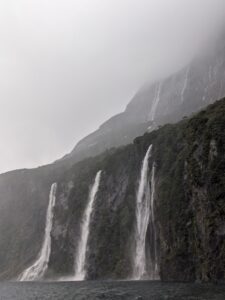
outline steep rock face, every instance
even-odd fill
[[[58,168],[54,165],[29,171],[23,170],[6,174],[0,177],[1,197],[1,212],[0,227],[1,233],[0,262],[2,279],[15,278],[36,259],[41,247],[44,234],[45,218],[48,203],[50,187],[53,182],[58,183],[52,233],[52,249],[46,278],[58,278],[74,275],[74,265],[79,237],[82,216],[87,202],[90,189],[97,172],[102,169],[101,180],[91,219],[90,237],[88,241],[87,264],[87,279],[121,279],[130,278],[132,271],[132,256],[134,245],[135,205],[142,161],[150,144],[154,145],[149,164],[150,171],[154,162],[156,166],[155,182],[156,225],[159,249],[160,274],[162,280],[171,281],[225,281],[225,223],[225,172],[225,99],[212,105],[204,111],[191,118],[174,125],[168,125],[136,139],[133,144],[108,151],[96,157],[87,159],[70,167]],[[151,236],[148,229],[146,240],[147,258],[151,244]]]
[[[131,143],[135,137],[143,134],[147,130],[152,131],[160,125],[169,122],[173,123],[213,102],[225,93],[224,41],[220,48],[209,58],[196,61],[187,68],[171,77],[153,85],[142,89],[129,104],[125,112],[111,119],[100,127],[98,131],[81,141],[70,155],[54,164],[33,170],[21,170],[0,175],[0,279],[14,278],[33,262],[39,253],[44,232],[45,218],[51,184],[57,180],[59,186],[57,192],[57,201],[53,231],[53,247],[47,276],[55,277],[73,274],[75,256],[81,216],[86,203],[89,188],[98,169],[111,169],[115,166],[115,175],[103,172],[103,178],[100,187],[100,198],[97,202],[99,214],[104,216],[105,223],[98,223],[98,215],[93,216],[94,227],[101,237],[103,228],[106,236],[101,242],[101,247],[89,247],[96,250],[88,254],[90,278],[126,278],[130,273],[130,253],[123,250],[132,248],[132,235],[127,232],[132,230],[136,191],[141,162],[147,146],[143,142],[139,148],[137,139],[133,145],[117,150],[109,150],[102,154],[106,149]],[[180,211],[188,212],[179,220],[179,214],[170,212],[170,218],[162,218],[159,227],[162,247],[161,266],[162,278],[191,280],[198,278],[219,278],[220,271],[216,266],[214,271],[208,271],[209,265],[205,266],[205,271],[197,267],[197,263],[202,266],[203,245],[212,244],[210,235],[200,242],[199,248],[194,243],[191,217],[196,201],[199,212],[209,209],[207,205],[199,201],[212,192],[211,187],[205,183],[204,187],[196,185],[197,193],[189,181],[184,181],[180,179],[196,176],[190,168],[192,161],[182,159],[176,160],[181,155],[179,151],[187,141],[182,138],[181,130],[176,131],[174,126],[166,126],[162,131],[158,131],[159,144],[156,153],[162,153],[158,163],[164,160],[162,177],[160,175],[161,169],[157,170],[157,197],[161,198],[159,216],[169,209],[176,211],[176,204],[173,199],[180,199]],[[219,148],[216,136],[211,138],[209,156],[212,161],[218,161]],[[221,247],[221,240],[224,236],[224,222],[220,220],[212,232],[217,232],[215,240],[217,247]],[[204,164],[197,175],[204,177],[213,164]],[[104,245],[109,245],[116,254],[105,254]],[[196,231],[203,231],[199,216],[196,220]],[[96,235],[92,235],[90,245],[100,243]],[[89,156],[100,155],[81,162],[73,166],[78,161]],[[183,266],[188,261],[190,270],[183,272]],[[206,149],[200,143],[197,154]],[[209,258],[215,254],[212,249],[206,254]],[[198,258],[193,257],[194,247],[199,254]],[[116,160],[117,153],[121,153],[123,160]],[[121,235],[122,245],[116,239],[117,234]],[[175,232],[179,233],[180,241],[174,238]],[[192,201],[183,202],[192,195]],[[109,231],[104,224],[111,224]],[[166,221],[173,225],[171,228],[167,226]],[[171,164],[168,163],[167,154],[171,159]],[[181,176],[175,177],[172,171]],[[222,190],[223,183],[218,183]],[[111,204],[114,208],[109,213]],[[149,138],[148,142],[156,142]],[[164,179],[165,174],[171,175]],[[155,136],[155,130],[150,136]],[[208,233],[211,228],[205,228]],[[180,249],[190,249],[185,252]],[[214,192],[218,192],[217,185]],[[175,187],[171,191],[168,187]],[[222,199],[218,205],[222,206]],[[180,228],[187,228],[183,232]],[[176,140],[176,135],[181,140]],[[125,152],[132,148],[131,152]]]
[[[139,172],[140,158],[137,154],[135,158],[135,149],[130,145],[130,151],[116,150],[117,155],[114,156],[115,150],[103,155],[79,163],[70,170],[65,175],[60,185],[59,195],[55,211],[54,226],[52,237],[52,253],[49,266],[49,276],[62,277],[74,275],[74,266],[80,232],[81,220],[87,202],[90,189],[96,174],[100,170],[102,170],[102,174],[97,198],[94,205],[94,212],[91,219],[91,226],[87,257],[88,263],[88,279],[105,278],[127,278],[131,272],[131,254],[129,250],[132,245],[132,234],[134,215],[136,188],[135,182]],[[68,184],[72,187],[68,194]],[[64,211],[62,205],[67,208]],[[58,228],[61,229],[59,233]]]
[[[35,258],[32,254],[38,251],[41,243],[42,235],[45,226],[43,222],[47,207],[47,202],[50,184],[41,180],[31,171],[29,172],[21,170],[12,174],[8,174],[0,178],[0,185],[1,195],[0,193],[1,205],[0,209],[1,213],[0,224],[1,229],[0,252],[1,278],[10,278],[18,274],[19,271],[29,265]],[[21,201],[17,201],[15,194],[17,195],[18,199],[22,199]],[[6,185],[4,181],[8,181],[11,183]],[[5,201],[9,199],[13,201]],[[35,235],[37,239],[33,239]]]
[[[58,185],[52,232],[52,250],[46,278],[59,278],[74,275],[74,265],[79,237],[82,216],[87,202],[90,189],[97,172],[102,169],[101,181],[91,218],[90,237],[88,241],[87,264],[88,279],[121,279],[130,278],[132,271],[132,257],[134,242],[135,207],[141,164],[149,145],[153,144],[153,151],[149,163],[149,171],[154,161],[156,166],[155,185],[156,222],[159,250],[161,280],[172,281],[225,281],[225,226],[224,222],[225,216],[225,156],[225,100],[222,100],[188,120],[184,120],[176,125],[168,125],[136,139],[133,144],[117,149],[110,150],[99,156],[87,159],[69,168],[52,166],[35,170],[18,171],[0,177],[1,193],[1,254],[0,259],[2,279],[15,278],[35,260],[40,250],[44,233],[44,223],[48,202],[48,198],[51,184],[56,181]],[[147,258],[151,243],[151,236],[148,229],[146,240]],[[15,192],[22,200],[18,201],[14,197]],[[11,184],[4,184],[8,179]]]
[[[193,220],[193,224],[194,235],[199,238],[193,246],[196,253],[196,257],[195,266],[197,279],[201,279],[205,281],[212,280],[224,280],[225,268],[225,260],[224,253],[225,249],[224,240],[225,201],[224,176],[224,169],[225,165],[224,154],[225,149],[224,145],[225,131],[225,124],[222,115],[222,110],[217,112],[217,116],[209,121],[207,118],[202,117],[202,124],[194,124],[187,139],[192,142],[192,147],[189,148],[190,153],[186,163],[186,189],[188,196],[191,200],[190,204],[192,211],[196,214]],[[199,138],[199,133],[201,134]]]
[[[190,116],[193,113],[199,111],[208,105],[225,96],[225,44],[223,38],[217,48],[204,57],[196,59],[189,65],[178,73],[153,84],[147,85],[138,92],[131,101],[124,112],[115,116],[106,122],[95,132],[91,134],[79,142],[68,157],[72,157],[76,161],[88,157],[97,155],[112,147],[117,147],[131,143],[135,137],[142,135],[148,130],[152,130],[167,123],[173,123],[177,122],[186,116]]]
[[[79,163],[73,168],[62,175],[58,187],[57,200],[55,212],[52,235],[52,251],[49,264],[48,277],[58,277],[73,276],[74,272],[75,256],[77,252],[78,240],[80,236],[80,228],[82,215],[86,206],[90,187],[97,171],[98,160],[87,159],[87,161]]]
[[[57,181],[60,173],[65,169],[62,165],[58,166],[53,165],[31,170],[20,170],[0,175],[0,248],[0,279],[8,279],[15,278],[27,267],[35,260],[40,250],[44,233],[46,212],[48,204],[50,188],[53,182]]]
[[[211,281],[218,280],[224,281],[225,275],[224,269],[225,263],[224,258],[224,238],[223,231],[225,212],[224,192],[225,188],[224,173],[224,153],[225,147],[224,140],[225,124],[223,115],[225,106],[224,100],[197,115],[190,120],[172,128],[169,125],[166,133],[167,145],[162,141],[157,142],[161,132],[155,142],[155,157],[158,169],[157,174],[156,201],[158,205],[157,210],[161,255],[161,279],[166,280],[182,280],[186,281],[195,280]]]
[[[225,99],[211,106],[189,120],[185,120],[176,125],[167,125],[158,130],[136,139],[133,144],[97,157],[81,162],[66,173],[61,183],[61,194],[58,198],[55,216],[55,228],[52,235],[53,239],[53,250],[50,268],[55,277],[73,273],[77,242],[79,237],[81,217],[87,202],[89,189],[98,170],[102,170],[102,176],[92,216],[90,237],[88,242],[87,267],[89,279],[119,279],[130,278],[132,271],[132,260],[134,232],[135,204],[141,165],[144,156],[150,144],[154,145],[152,156],[149,160],[149,170],[155,161],[156,166],[156,189],[155,193],[156,213],[156,226],[158,234],[161,279],[168,281],[225,281],[225,238],[224,222],[225,216],[225,177],[224,173],[225,159],[224,155],[225,147]],[[148,231],[147,236],[147,258],[151,243],[151,238]],[[66,208],[66,218],[62,217],[62,202]],[[65,268],[61,263],[69,259],[68,263]]]

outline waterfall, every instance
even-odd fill
[[[151,175],[151,189],[150,191],[149,178],[149,169],[148,165],[149,159],[151,155],[152,149],[152,145],[150,145],[143,160],[142,165],[139,184],[136,201],[136,215],[135,238],[135,249],[133,259],[133,279],[137,280],[146,279],[158,279],[157,247],[157,241],[155,223],[154,209],[155,191],[155,164],[153,164]],[[148,227],[151,235],[150,246],[150,261],[147,261],[146,252],[146,238]]]
[[[188,86],[188,82],[190,70],[190,66],[188,67],[187,67],[184,78],[184,82],[181,92],[181,101],[183,104],[184,100],[184,95]]]
[[[46,220],[45,232],[44,239],[41,250],[38,257],[36,261],[20,275],[19,280],[22,281],[31,281],[38,280],[42,279],[48,267],[49,260],[51,251],[51,234],[53,219],[53,212],[55,204],[56,196],[57,185],[55,182],[51,187],[49,198],[49,203],[47,211]]]
[[[81,280],[85,280],[86,274],[86,259],[88,240],[90,231],[90,227],[91,217],[93,209],[94,203],[99,187],[101,176],[101,172],[103,171],[99,171],[96,175],[95,180],[89,194],[89,197],[86,209],[85,208],[84,214],[82,219],[81,228],[80,239],[78,245],[78,251],[76,256],[75,267],[75,273],[74,280],[78,281]]]
[[[159,82],[157,86],[156,85],[155,96],[153,100],[151,109],[149,117],[150,121],[154,121],[155,119],[156,111],[160,101],[160,97],[162,86],[162,82]]]

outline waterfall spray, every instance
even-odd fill
[[[20,275],[19,280],[22,281],[30,281],[41,280],[43,277],[48,267],[49,260],[51,252],[51,233],[53,221],[53,212],[55,204],[56,196],[57,185],[55,182],[51,187],[49,198],[49,203],[47,211],[46,219],[46,223],[44,239],[40,253],[36,261]]]
[[[78,245],[78,251],[76,256],[75,267],[75,273],[74,280],[78,281],[83,280],[85,280],[87,270],[86,269],[86,258],[88,242],[89,235],[90,231],[90,227],[91,217],[94,205],[94,203],[99,187],[101,176],[101,172],[103,171],[99,171],[96,175],[94,183],[90,191],[87,206],[84,212],[84,214],[82,220],[80,238]]]
[[[152,149],[152,145],[150,145],[143,160],[142,165],[137,196],[136,205],[135,247],[133,259],[133,279],[137,280],[146,279],[157,279],[158,275],[157,250],[157,241],[155,223],[154,209],[155,189],[155,164],[153,164],[151,175],[151,189],[150,191],[149,178],[148,174],[149,170],[148,164]],[[150,226],[151,238],[151,242],[150,261],[148,264],[146,255],[146,238],[148,226]],[[149,271],[147,266],[148,266],[149,264]]]

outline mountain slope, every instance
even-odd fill
[[[128,144],[136,137],[146,132],[149,127],[149,131],[160,125],[177,122],[185,116],[189,116],[193,113],[198,111],[217,100],[221,99],[225,94],[225,41],[222,39],[217,49],[203,58],[196,58],[192,63],[178,73],[160,81],[142,88],[134,97],[128,105],[124,112],[115,116],[102,125],[97,131],[91,134],[79,142],[68,157],[78,161],[86,157],[97,155],[110,148]]]
[[[44,228],[46,211],[51,184],[56,181],[65,183],[60,186],[58,192],[65,201],[57,206],[55,212],[57,221],[53,230],[54,245],[50,263],[49,275],[55,276],[72,272],[77,235],[79,235],[79,221],[91,182],[97,169],[104,167],[109,170],[115,164],[115,175],[110,177],[107,182],[108,187],[119,186],[114,189],[113,208],[109,202],[108,210],[104,207],[100,209],[106,223],[114,224],[115,230],[112,235],[111,248],[115,247],[120,251],[117,255],[105,260],[103,251],[107,238],[102,243],[102,250],[97,249],[94,255],[90,254],[91,265],[89,273],[90,278],[103,277],[125,277],[129,272],[129,255],[127,256],[117,239],[118,234],[122,241],[128,234],[127,229],[133,221],[132,214],[135,196],[136,182],[139,172],[140,164],[145,148],[136,152],[131,144],[128,148],[131,152],[123,152],[123,148],[117,151],[122,155],[116,159],[112,155],[116,150],[110,148],[132,143],[134,138],[145,133],[147,129],[151,131],[161,125],[169,122],[173,123],[201,109],[225,94],[225,72],[224,41],[216,53],[209,58],[194,62],[188,68],[161,82],[145,88],[138,93],[127,107],[126,111],[103,124],[98,131],[81,141],[67,157],[51,165],[31,170],[20,170],[0,175],[0,278],[5,279],[12,278],[17,275],[34,261],[40,249]],[[167,147],[172,135],[177,133],[173,126],[168,126],[168,136],[162,135],[165,140],[160,141],[162,147]],[[168,261],[168,270],[172,271],[172,265],[175,269],[173,279],[177,278],[177,268],[175,262],[171,257],[171,265]],[[77,199],[66,205],[66,200],[71,191],[75,192],[71,199]],[[103,225],[99,223],[96,216],[95,223],[96,228],[100,233]],[[185,279],[191,279],[195,277],[193,272],[185,275]],[[167,156],[163,156],[162,151],[166,149],[158,147],[158,150],[167,163]],[[165,197],[171,201],[167,206],[171,205],[173,200],[165,191]],[[110,199],[110,195],[106,188],[104,199]],[[68,218],[67,211],[67,205],[73,213]],[[69,227],[73,226],[74,230],[65,230],[64,223]],[[100,155],[100,156],[83,161],[85,157]],[[98,259],[103,260],[98,270],[97,266]],[[223,226],[217,231],[223,233]],[[162,277],[166,278],[162,267]],[[103,157],[107,163],[102,165]],[[129,201],[123,204],[123,198]],[[119,214],[114,214],[117,210],[120,209]],[[199,259],[201,264],[205,257]],[[129,249],[129,241],[125,246]],[[122,162],[128,165],[124,168]],[[216,279],[220,276],[213,274]],[[168,260],[168,253],[164,259]],[[116,168],[121,163],[121,168]],[[161,187],[166,190],[166,185]],[[172,151],[177,149],[175,145]],[[176,161],[176,155],[172,159]],[[119,230],[116,224],[120,224]],[[95,239],[92,243],[98,243]],[[221,126],[220,122],[216,125]],[[155,131],[151,134],[155,135]]]
[[[102,170],[102,178],[92,217],[88,256],[88,279],[119,279],[130,278],[132,271],[132,254],[133,248],[136,192],[139,180],[141,164],[149,145],[153,144],[153,152],[149,162],[149,170],[154,162],[156,166],[155,182],[156,224],[158,235],[160,270],[161,280],[172,281],[225,281],[225,222],[225,177],[224,173],[225,163],[225,98],[196,115],[189,120],[185,120],[175,125],[167,125],[158,130],[138,138],[130,145],[103,155],[81,162],[66,173],[62,179],[58,193],[54,227],[52,235],[53,241],[53,246],[49,269],[49,276],[59,276],[73,274],[73,265],[77,250],[77,244],[82,213],[88,198],[88,190],[98,170]],[[148,230],[147,237],[147,257],[151,247],[151,235]]]
[[[91,227],[87,259],[89,279],[128,279],[132,271],[132,259],[136,193],[139,180],[141,164],[149,145],[153,144],[153,152],[149,162],[149,170],[154,162],[156,166],[155,182],[156,222],[158,239],[161,280],[184,281],[225,281],[225,238],[224,222],[225,216],[225,179],[224,175],[225,161],[225,99],[218,102],[191,118],[174,125],[168,125],[136,139],[133,144],[106,152],[96,157],[87,159],[57,173],[56,169],[49,173],[42,168],[24,173],[22,182],[18,182],[15,174],[9,174],[11,185],[5,185],[0,177],[1,187],[6,199],[15,199],[14,192],[19,199],[2,203],[1,209],[5,216],[1,222],[0,233],[1,265],[1,278],[15,278],[37,258],[44,232],[44,222],[51,182],[58,181],[52,234],[52,247],[47,278],[59,278],[63,276],[73,275],[74,264],[79,236],[82,215],[88,199],[89,190],[97,172],[102,169],[102,177],[92,216]],[[151,248],[151,236],[148,230],[147,237],[147,255]]]

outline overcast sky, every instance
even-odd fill
[[[0,173],[17,168],[38,166],[55,160],[71,150],[79,139],[97,128],[101,123],[114,114],[122,111],[134,93],[145,83],[173,72],[189,62],[202,49],[209,37],[220,29],[225,12],[225,0],[0,0],[0,169]]]

